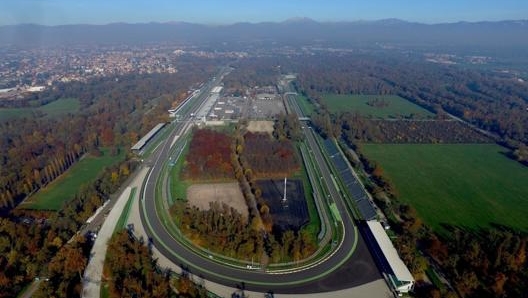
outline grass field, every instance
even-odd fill
[[[47,104],[37,109],[45,113],[49,117],[53,117],[63,115],[72,112],[78,111],[80,107],[80,103],[78,99],[74,98],[62,98]]]
[[[315,107],[308,99],[308,98],[302,95],[298,95],[297,98],[298,103],[302,111],[306,116],[310,116],[314,113],[315,109]]]
[[[125,154],[124,149],[118,156],[109,156],[109,150],[104,149],[102,157],[87,156],[75,164],[65,173],[50,184],[22,203],[20,207],[25,209],[48,210],[59,210],[65,202],[73,198],[82,184],[89,183],[94,180],[102,169],[124,159]]]
[[[495,144],[425,145],[364,144],[362,149],[369,159],[378,161],[398,191],[400,200],[415,207],[420,217],[437,232],[445,232],[441,224],[446,224],[468,228],[488,227],[495,224],[528,231],[528,217],[525,213],[528,209],[528,168],[504,156],[506,149]]]
[[[8,120],[16,118],[28,117],[36,113],[40,112],[46,114],[47,117],[54,117],[62,115],[79,110],[80,106],[79,100],[74,98],[62,98],[40,107],[36,108],[29,107],[25,108],[0,108],[0,121]]]
[[[412,114],[422,118],[433,117],[432,113],[398,96],[390,95],[349,95],[325,94],[323,97],[323,101],[331,112],[356,111],[361,115],[376,118],[387,119],[401,117],[408,117]],[[378,107],[370,105],[376,100],[386,103],[386,105]]]

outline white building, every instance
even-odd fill
[[[388,264],[389,264],[391,272],[383,272],[391,286],[398,294],[407,293],[413,289],[415,280],[407,267],[399,256],[396,250],[381,223],[377,221],[367,221],[368,227]]]
[[[217,94],[221,92],[223,88],[222,86],[215,86],[211,91],[211,93],[217,93]]]

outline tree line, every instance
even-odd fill
[[[339,138],[343,138],[350,144],[355,144],[359,142],[386,143],[489,143],[494,141],[491,138],[459,121],[438,119],[422,120],[414,120],[410,119],[406,120],[383,120],[371,119],[363,116],[358,113],[345,112],[332,115],[324,109],[319,109],[311,118],[313,124],[318,132],[325,136]]]
[[[294,83],[298,91],[322,104],[321,95],[325,93],[350,94],[389,94],[398,95],[438,114],[448,112],[481,128],[497,134],[513,151],[528,143],[528,99],[528,86],[510,77],[505,76],[492,70],[474,69],[433,64],[422,60],[413,59],[397,54],[383,56],[355,54],[344,54],[338,57],[322,54],[309,57],[298,58],[306,62],[299,65],[298,80]]]

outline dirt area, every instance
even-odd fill
[[[238,211],[246,218],[248,218],[248,209],[238,183],[223,183],[201,184],[194,184],[187,188],[187,198],[190,204],[204,210],[209,209],[209,202],[215,202],[224,203]]]
[[[282,100],[258,100],[254,99],[256,100],[252,100],[248,110],[248,117],[251,119],[259,119],[263,120],[270,119],[282,112],[285,113],[285,108]]]
[[[249,121],[249,123],[247,129],[248,131],[253,132],[266,132],[270,134],[273,132],[273,126],[274,122],[272,121]]]

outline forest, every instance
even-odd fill
[[[298,80],[294,83],[299,91],[320,104],[320,99],[323,93],[350,94],[376,94],[380,95],[391,94],[400,96],[429,110],[438,114],[449,113],[483,129],[495,134],[513,150],[521,147],[528,142],[528,85],[492,69],[476,69],[435,64],[398,54],[380,56],[363,54],[355,55],[351,54],[339,56],[319,55],[307,58],[299,68]],[[518,155],[522,162],[526,155]]]
[[[176,202],[171,208],[171,213],[185,236],[194,243],[213,252],[229,257],[249,262],[253,259],[256,263],[260,264],[264,254],[268,255],[270,263],[274,263],[301,260],[311,255],[317,248],[311,236],[304,230],[296,233],[290,230],[277,237],[271,233],[266,233],[260,229],[257,219],[248,223],[246,219],[242,217],[240,213],[224,204],[210,203],[209,210],[201,210],[182,202]]]
[[[106,280],[109,284],[109,297],[187,297],[207,297],[207,291],[202,287],[198,286],[191,281],[189,275],[183,274],[177,277],[168,270],[161,270],[158,266],[156,260],[152,258],[152,253],[142,239],[135,239],[127,230],[123,230],[116,233],[110,240],[108,246],[107,256],[104,269]]]
[[[66,96],[79,99],[81,110],[58,119],[36,115],[30,118],[11,119],[0,123],[0,191],[2,210],[0,229],[0,297],[14,297],[37,276],[49,277],[49,281],[35,293],[37,297],[80,297],[80,283],[79,272],[83,271],[89,256],[90,241],[77,237],[72,242],[68,242],[100,205],[110,197],[137,167],[137,161],[129,158],[121,163],[103,170],[94,181],[81,186],[76,193],[71,193],[71,200],[56,212],[34,211],[15,208],[19,201],[55,179],[84,154],[97,154],[101,147],[114,148],[122,147],[128,148],[157,123],[166,119],[166,110],[187,96],[187,90],[198,82],[205,81],[217,68],[211,61],[197,59],[195,63],[187,62],[180,65],[179,72],[173,75],[132,75],[115,78],[101,78],[86,82],[65,83],[20,101],[15,105],[43,104]],[[63,266],[71,262],[72,266]]]
[[[231,147],[233,142],[230,136],[220,132],[209,129],[195,129],[189,147],[189,152],[186,157],[186,162],[182,174],[183,179],[188,179],[194,181],[203,180],[210,181],[230,179],[234,179],[233,168],[231,162]]]
[[[286,139],[282,141],[277,140],[266,133],[255,133],[247,132],[244,136],[244,148],[242,156],[254,173],[256,178],[272,178],[289,176],[294,172],[299,170],[300,166],[296,156],[295,149],[292,145],[292,143]]]
[[[356,113],[347,112],[334,115],[330,115],[325,111],[320,111],[312,116],[312,121],[319,131],[324,135],[337,137],[342,137],[350,144],[354,144],[360,142],[383,143],[489,143],[494,141],[491,138],[477,131],[465,124],[459,121],[448,119],[414,120],[377,120],[366,118]]]
[[[319,108],[316,115],[312,115],[312,123],[323,136],[344,139],[359,155],[359,160],[354,156],[349,156],[355,166],[366,171],[373,183],[367,183],[368,190],[373,194],[377,204],[387,215],[391,226],[398,236],[394,243],[400,255],[416,277],[422,275],[431,268],[435,268],[449,279],[448,284],[437,282],[433,284],[418,283],[414,293],[419,297],[523,297],[528,286],[526,275],[528,268],[526,243],[528,235],[524,232],[501,226],[475,230],[446,225],[447,233],[440,235],[435,233],[423,223],[412,206],[401,203],[398,199],[398,193],[379,165],[373,163],[361,154],[361,142],[388,143],[467,143],[497,142],[510,146],[512,158],[526,163],[526,143],[528,139],[528,115],[526,111],[528,95],[528,88],[519,82],[489,70],[467,69],[461,67],[434,65],[403,57],[350,57],[319,57],[301,67],[295,84],[298,91],[305,95]],[[435,113],[437,119],[425,120],[404,119],[387,121],[369,119],[353,113],[330,114],[321,99],[322,95],[327,93],[348,94],[393,94],[401,96]],[[492,133],[483,133],[451,117],[447,113],[460,118],[479,128]]]
[[[181,71],[172,75],[128,75],[117,80],[113,78],[101,78],[85,83],[79,82],[65,83],[17,102],[20,105],[32,103],[44,104],[59,98],[67,97],[78,98],[81,104],[81,111],[58,118],[36,117],[0,121],[0,211],[7,211],[12,209],[23,199],[55,179],[84,154],[91,151],[96,152],[98,147],[129,147],[156,124],[168,120],[166,110],[186,97],[187,89],[197,82],[203,81],[214,71],[213,67],[198,60],[197,65],[182,65]],[[179,82],[177,87],[174,82]]]
[[[236,69],[224,78],[224,85],[228,92],[238,96],[243,95],[245,90],[249,87],[251,88],[257,86],[270,86],[275,85],[277,81],[277,77],[280,72],[280,67],[277,66],[282,62],[280,58],[274,57],[267,57],[263,58],[252,58],[240,60],[231,65]]]
[[[14,210],[11,218],[0,218],[0,297],[15,297],[27,283],[31,282],[35,277],[42,276],[50,278],[45,287],[41,287],[37,293],[38,297],[79,297],[80,283],[79,273],[84,271],[92,243],[82,235],[74,236],[78,230],[103,202],[109,199],[111,194],[115,192],[138,164],[133,161],[126,161],[121,164],[104,170],[93,183],[81,187],[77,194],[72,194],[72,200],[59,211],[51,214],[40,211]],[[71,260],[76,266],[63,266]],[[21,219],[32,219],[27,222]],[[112,179],[116,174],[118,179]],[[73,242],[67,242],[73,238]]]
[[[208,297],[208,291],[202,286],[195,284],[187,272],[177,275],[169,269],[163,269],[157,264],[157,260],[153,258],[152,253],[148,246],[144,243],[144,239],[136,239],[129,230],[122,230],[115,233],[109,241],[104,270],[105,281],[108,283],[108,297],[153,297],[157,298],[166,297]]]

